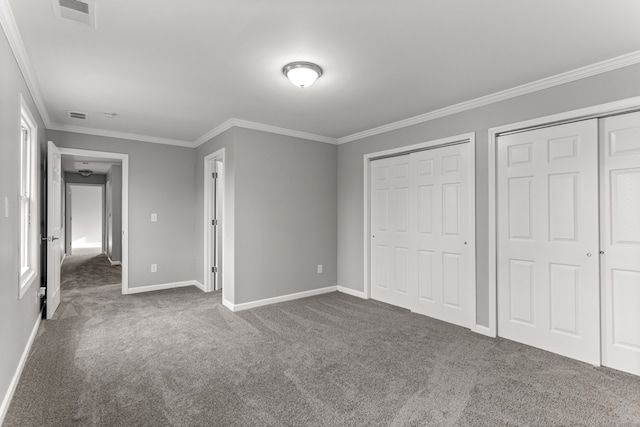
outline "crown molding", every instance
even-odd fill
[[[215,128],[203,135],[194,142],[194,146],[197,147],[218,135],[233,127],[236,127],[289,136],[309,140],[336,145],[338,141],[337,139],[325,136],[278,127],[259,123],[235,118],[232,118],[227,120]]]
[[[46,127],[50,125],[51,121],[38,85],[36,77],[28,57],[27,53],[8,0],[0,0],[0,22],[17,62],[36,107]]]
[[[337,139],[339,145],[357,140],[433,120],[473,109],[561,85],[621,68],[640,63],[640,50],[579,68],[491,94],[453,105],[417,116],[384,125],[343,137]]]
[[[46,129],[69,132],[108,137],[131,140],[184,147],[193,148],[194,144],[191,142],[137,134],[91,128],[70,125],[66,125],[51,123]]]
[[[37,109],[47,129],[134,140],[161,144],[195,148],[218,135],[233,127],[249,129],[338,145],[418,124],[521,96],[636,64],[640,63],[640,50],[522,85],[409,118],[342,137],[337,139],[330,137],[233,118],[227,120],[192,142],[121,132],[52,123],[39,88],[36,77],[27,54],[8,0],[0,0],[0,23],[4,31]]]
[[[192,146],[196,148],[213,138],[221,134],[234,126],[234,120],[236,120],[232,118],[225,121],[216,127],[195,140]]]

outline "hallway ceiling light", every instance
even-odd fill
[[[79,174],[84,177],[90,177],[88,176],[92,175],[93,171],[88,169],[83,169],[78,171]]]
[[[308,62],[293,62],[284,66],[282,71],[285,76],[296,86],[303,88],[310,86],[322,75],[322,70],[318,65]]]

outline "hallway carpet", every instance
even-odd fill
[[[89,254],[85,255],[74,255],[66,256],[61,268],[61,288],[63,291],[67,289],[90,287],[115,284],[121,284],[122,269],[120,265],[116,265],[112,266],[106,256],[102,254]]]
[[[268,426],[537,425],[640,425],[640,378],[605,368],[599,368],[509,341],[484,337],[470,331],[377,302],[334,293],[233,313],[221,305],[220,293],[205,294],[193,287],[122,296],[118,284],[95,287],[77,287],[67,291],[55,318],[42,323],[8,413],[4,426]]]

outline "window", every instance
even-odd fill
[[[38,265],[37,253],[38,249],[37,230],[37,204],[36,183],[37,179],[36,156],[37,126],[22,96],[20,96],[21,109],[19,142],[20,146],[20,181],[19,186],[20,238],[19,242],[20,268],[19,294],[21,298],[37,276]]]

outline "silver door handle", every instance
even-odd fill
[[[585,254],[589,257],[590,257],[593,255],[590,253]]]
[[[51,241],[59,240],[59,237],[53,236],[51,237]]]

